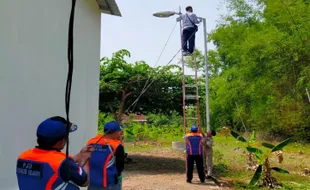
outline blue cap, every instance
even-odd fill
[[[113,121],[106,123],[104,126],[104,132],[105,134],[112,133],[119,131],[120,131],[122,130],[120,126],[120,123],[118,122]]]
[[[40,124],[37,129],[37,136],[43,137],[44,139],[49,140],[60,140],[67,136],[67,120],[59,116],[57,116],[55,117],[49,118],[47,119],[41,123]],[[73,132],[77,130],[77,125],[75,125],[69,122],[69,123],[71,127],[69,130],[69,132]]]
[[[191,131],[193,132],[197,132],[198,131],[198,127],[196,126],[191,126]]]

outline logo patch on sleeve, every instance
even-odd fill
[[[82,175],[83,173],[83,171],[81,167],[79,167],[78,170],[79,175]]]

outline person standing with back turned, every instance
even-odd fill
[[[191,128],[191,132],[187,134],[186,134],[185,138],[186,142],[186,146],[187,160],[186,158],[187,164],[186,162],[187,170],[187,183],[191,183],[193,176],[193,171],[194,163],[195,161],[196,165],[200,181],[203,183],[205,182],[205,176],[203,162],[203,147],[202,142],[203,138],[202,134],[198,132],[198,127],[196,126],[192,126]]]
[[[189,56],[193,54],[195,46],[195,34],[198,30],[198,26],[195,24],[199,24],[200,22],[197,17],[195,13],[193,13],[193,9],[191,6],[187,6],[189,7],[186,7],[186,13],[181,15],[177,20],[178,21],[183,20],[183,24],[182,41],[182,45],[183,55],[185,56]]]
[[[89,183],[89,178],[88,171],[82,167],[83,163],[90,158],[93,147],[84,147],[77,155],[66,158],[66,154],[61,152],[65,145],[67,140],[67,121],[62,117],[56,116],[47,119],[40,124],[37,129],[37,140],[38,146],[24,152],[18,157],[16,169],[18,184],[20,190],[49,190],[53,189],[70,190],[80,190],[79,186],[86,187]],[[71,123],[68,124],[71,126],[69,132],[77,131],[77,126]]]
[[[105,124],[104,127],[104,135],[100,134],[93,138],[88,141],[86,144],[94,147],[94,151],[91,156],[91,158],[88,162],[87,165],[89,169],[90,177],[90,184],[87,190],[121,190],[122,188],[121,174],[124,168],[124,155],[125,157],[124,148],[120,139],[121,139],[122,131],[119,122],[112,121]]]

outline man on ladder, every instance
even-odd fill
[[[193,9],[191,6],[187,6],[189,7],[186,7],[186,13],[181,15],[177,20],[178,21],[184,20],[183,21],[183,27],[182,42],[183,56],[189,56],[193,55],[194,50],[195,46],[195,34],[198,30],[198,26],[195,24],[199,24],[200,22],[197,17],[195,13],[193,13]]]

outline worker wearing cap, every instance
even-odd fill
[[[37,129],[37,140],[38,146],[24,152],[18,157],[16,170],[18,183],[20,190],[37,190],[42,189],[49,190],[53,189],[72,190],[78,190],[80,186],[86,186],[89,184],[89,180],[87,172],[81,166],[91,155],[92,148],[88,147],[83,148],[76,156],[66,158],[66,154],[61,152],[66,143],[67,135],[67,122],[63,117],[58,116],[47,119],[40,124]],[[69,132],[77,131],[77,126],[69,123],[71,127]]]
[[[124,168],[124,155],[125,157],[124,148],[120,139],[121,139],[122,131],[119,122],[113,122],[109,122],[104,125],[104,135],[100,134],[93,138],[88,141],[86,145],[90,145],[94,147],[94,151],[90,159],[87,164],[89,168],[90,174],[90,184],[88,188],[90,190],[99,190],[110,189],[117,190],[122,188],[121,174]]]
[[[196,165],[200,181],[203,183],[205,182],[205,176],[203,162],[203,149],[202,142],[203,138],[202,134],[198,132],[198,127],[196,126],[192,126],[191,129],[190,133],[189,133],[185,135],[186,145],[186,149],[187,157],[186,161],[187,171],[187,182],[190,184],[193,178],[193,171],[194,163],[196,163]]]
[[[213,140],[212,136],[216,136],[216,131],[212,130],[209,130],[205,136],[203,133],[203,142],[202,142],[204,149],[204,163],[205,173],[207,173],[207,178],[210,178],[212,176],[213,166]]]

